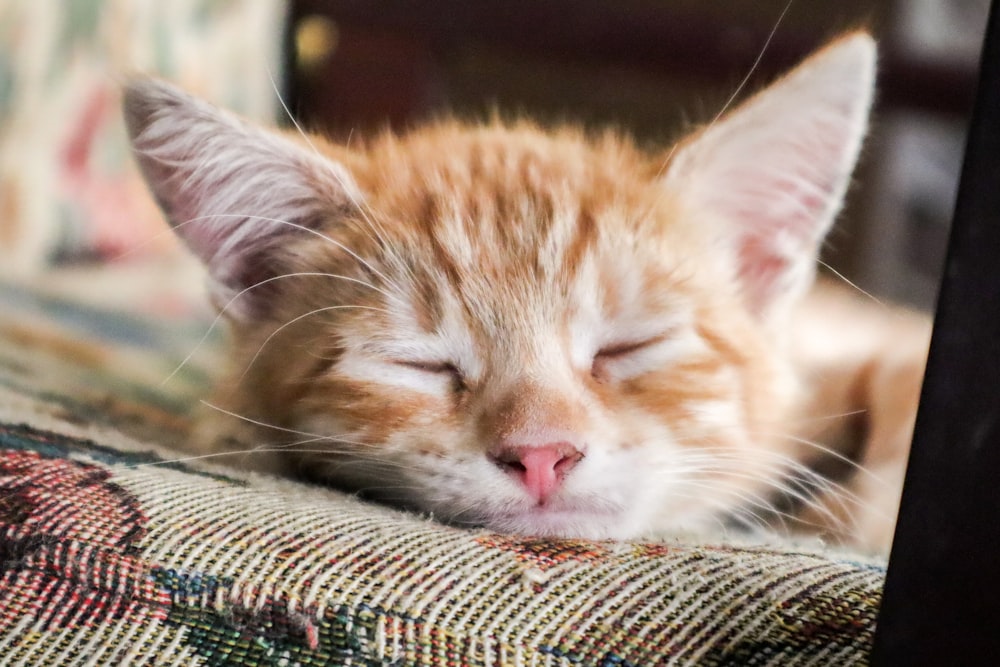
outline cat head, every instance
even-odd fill
[[[791,447],[782,430],[796,392],[783,343],[787,314],[811,284],[818,248],[839,209],[865,132],[873,85],[875,48],[869,36],[856,32],[835,42],[762,92],[661,154],[646,154],[613,133],[594,138],[573,129],[544,131],[528,123],[468,125],[450,121],[352,146],[259,128],[156,80],[137,80],[125,90],[125,115],[140,166],[174,229],[208,269],[214,301],[231,322],[233,372],[221,395],[227,411],[257,426],[250,447],[270,449],[310,476],[430,512],[443,519],[521,533],[624,538],[648,531],[702,527],[768,491]]]

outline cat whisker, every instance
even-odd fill
[[[724,502],[730,498],[735,498],[746,506],[755,507],[782,518],[793,518],[792,516],[779,510],[774,504],[758,494],[733,488],[723,488],[718,485],[714,485],[690,479],[683,482],[693,487],[717,492],[722,494],[726,498],[709,498],[710,501],[714,500],[717,507],[724,508],[729,507]]]
[[[405,470],[412,467],[405,463],[389,461],[384,459],[372,460],[359,458],[359,448],[363,449],[378,450],[377,445],[347,438],[343,436],[318,434],[271,424],[230,411],[203,400],[200,403],[209,408],[231,417],[265,428],[296,435],[306,436],[306,439],[283,443],[269,443],[258,447],[241,450],[229,450],[220,454],[268,452],[313,453],[337,456],[350,456],[359,463],[364,462],[378,466],[395,467]],[[319,449],[301,449],[302,445],[317,442],[351,445],[351,448],[339,449],[327,447]],[[337,461],[337,464],[347,463],[342,459]]]
[[[846,523],[823,501],[834,502],[851,518],[854,514],[849,505],[868,509],[861,499],[800,463],[778,455],[780,466],[772,462],[761,473],[770,471],[774,474],[751,474],[736,470],[731,466],[723,466],[724,457],[712,466],[705,466],[702,472],[706,474],[721,474],[733,479],[742,479],[760,483],[765,488],[769,488],[797,502],[802,506],[813,510],[826,519],[838,530],[845,531]],[[757,501],[753,504],[780,518],[792,519],[801,524],[812,525],[808,521],[781,511],[768,501]],[[746,502],[748,496],[733,489],[728,489],[727,493]],[[746,463],[745,457],[733,457],[731,462]],[[760,468],[760,461],[756,461],[757,467]],[[759,498],[759,493],[753,497]]]
[[[161,386],[166,385],[186,365],[202,346],[225,315],[229,308],[240,298],[249,292],[271,282],[294,277],[317,277],[336,278],[368,287],[391,298],[396,298],[389,293],[368,282],[348,276],[324,272],[294,272],[271,277],[257,282],[245,288],[233,296],[220,308],[218,313],[209,325],[202,337],[198,340],[190,352],[166,378],[161,382]]]
[[[464,525],[482,525],[487,520],[478,502],[470,501],[465,506],[461,506],[454,508],[449,508],[447,521],[450,523],[456,523]]]
[[[433,517],[446,523],[457,527],[470,528],[482,527],[489,522],[490,517],[479,512],[475,512],[472,506],[455,511],[449,510],[446,517],[442,519],[442,515],[431,513]]]
[[[724,448],[710,448],[705,448],[706,454],[721,460],[727,460],[746,465],[759,465],[765,462],[761,459],[769,459],[767,463],[777,469],[800,472],[798,473],[813,477],[818,480],[832,481],[825,476],[817,472],[801,461],[781,452],[766,450],[767,449],[756,450],[751,453],[737,452]],[[780,463],[780,468],[775,465]]]
[[[762,530],[769,530],[774,529],[770,522],[752,509],[749,497],[743,496],[739,498],[745,505],[734,505],[726,500],[733,495],[727,491],[726,498],[704,493],[706,491],[719,492],[719,488],[713,485],[701,483],[693,479],[688,479],[679,483],[695,490],[701,489],[703,492],[696,495],[691,493],[684,493],[676,489],[671,490],[671,498],[689,500],[702,505],[706,505],[717,512],[708,517],[712,522],[718,524],[724,535],[729,533],[725,518],[737,513],[744,514],[752,518],[745,521]],[[770,510],[766,506],[761,509]]]
[[[132,255],[141,251],[146,247],[160,241],[165,237],[172,238],[176,237],[172,228],[168,226],[163,226],[165,227],[154,233],[146,235],[142,240],[137,240],[129,244],[128,247],[116,253],[110,254],[106,261],[111,264],[116,264],[128,259]]]
[[[793,533],[790,524],[816,529],[826,530],[832,528],[839,533],[845,533],[848,527],[846,522],[826,507],[821,504],[814,502],[810,495],[799,500],[804,507],[810,507],[828,521],[824,524],[811,521],[798,514],[794,514],[780,509],[764,497],[758,494],[741,494],[732,494],[744,504],[733,507],[719,507],[731,515],[750,516],[754,518],[753,524],[764,530],[774,530],[778,528],[787,536]],[[753,508],[763,510],[768,516],[773,518],[769,519],[756,512]],[[785,487],[778,487],[778,491],[786,491]]]
[[[414,496],[418,496],[422,489],[419,485],[407,484],[395,484],[391,485],[380,484],[374,485],[357,486],[353,488],[354,494],[369,495],[374,495],[382,499],[391,499],[408,504]],[[406,492],[395,496],[389,496],[387,492],[401,492]]]
[[[740,82],[734,91],[711,122],[708,127],[714,126],[725,114],[731,107],[749,82],[752,76],[758,69],[766,52],[770,46],[782,22],[792,6],[795,0],[788,0],[775,21],[771,29],[748,72]]]
[[[720,109],[706,127],[708,129],[716,125],[729,110],[741,94],[759,67],[779,28],[795,1],[796,0],[787,0],[787,1],[777,18],[750,68]],[[663,160],[657,173],[657,177],[662,177],[679,144],[674,143],[664,161]]]
[[[785,432],[776,432],[760,430],[750,430],[749,435],[786,439],[806,446],[847,466],[852,470],[862,474],[883,485],[889,484],[884,479],[850,457],[827,446],[817,442]],[[762,456],[776,457],[783,461],[797,466],[802,464],[796,460],[786,455],[761,448],[753,451],[752,456],[755,460]],[[706,453],[711,452],[715,455],[746,456],[746,454],[734,454],[730,449],[722,447],[707,447],[701,446],[701,450]],[[846,415],[862,413],[866,411],[855,411]],[[836,418],[836,416],[816,418],[818,419]]]
[[[126,469],[135,469],[160,466],[216,458],[238,456],[244,456],[255,453],[271,453],[291,451],[299,453],[323,453],[327,450],[317,449],[304,449],[288,450],[278,446],[264,445],[244,450],[232,450],[218,451],[206,454],[182,457],[132,464],[122,464]]]
[[[844,486],[817,472],[806,465],[788,456],[775,452],[755,451],[753,465],[763,473],[770,473],[759,477],[762,481],[781,491],[777,485],[785,483],[796,483],[804,492],[813,496],[813,488],[831,498],[836,497],[846,511],[846,502],[849,501],[854,505],[861,507],[865,505],[862,499]],[[744,465],[748,464],[747,457],[733,456],[729,459],[734,463]],[[727,452],[723,451],[719,455],[720,462],[725,461]],[[731,468],[719,468],[719,472],[728,472]],[[761,461],[762,457],[771,458],[770,462]],[[796,498],[801,501],[805,498]]]
[[[354,439],[350,439],[342,435],[319,434],[272,424],[245,416],[213,404],[205,400],[200,400],[201,404],[208,408],[242,421],[261,427],[295,435],[305,436],[305,440],[296,441],[288,444],[292,445],[313,442],[327,442],[348,444],[356,448],[363,448],[378,449],[377,445]],[[269,447],[280,448],[286,445],[282,443],[268,443]],[[357,454],[357,449],[344,449],[341,453],[352,454]],[[340,453],[336,450],[329,449],[319,450],[325,453]]]
[[[353,187],[346,182],[339,170],[333,170],[334,176],[352,204],[359,212],[371,232],[373,240],[377,242],[379,246],[393,253],[392,244],[387,241],[382,228],[375,220],[376,215],[374,210],[367,201],[360,197]],[[268,76],[277,99],[287,117],[315,157],[322,161],[326,159],[289,109],[275,82],[270,69],[267,70]],[[353,132],[352,128],[345,145],[349,145]]]
[[[848,491],[839,485],[831,485],[820,489],[804,481],[792,479],[792,484],[797,484],[801,492],[796,491],[787,483],[773,485],[778,492],[786,494],[799,500],[804,508],[810,509],[829,521],[835,529],[845,534],[850,533],[850,527],[856,524],[859,515],[857,510],[864,510],[867,515],[889,520],[893,519],[862,498]],[[807,525],[814,525],[799,516],[798,521]],[[843,513],[844,517],[839,516],[834,510],[838,510]]]
[[[850,280],[840,272],[835,269],[828,263],[820,259],[816,259],[817,263],[822,266],[828,271],[845,284],[873,302],[879,306],[885,308],[889,307],[885,303]]]
[[[330,458],[324,459],[323,463],[328,466],[335,469],[349,468],[364,469],[393,469],[405,471],[411,470],[411,467],[405,463],[396,461],[381,459],[371,459],[358,456],[356,451],[346,450],[339,452],[324,449],[319,451],[324,454],[340,454],[344,456],[340,457]]]
[[[314,442],[320,439],[311,439],[291,443],[269,444],[264,444],[244,449],[237,449],[213,452],[208,454],[188,456],[125,466],[131,469],[191,462],[205,459],[229,457],[251,458],[256,454],[311,454],[326,455],[335,454],[351,455],[355,452],[348,450],[338,452],[327,447],[317,448],[310,448],[302,446]],[[405,464],[388,461],[378,461],[341,458],[335,458],[326,463],[336,463],[335,468],[351,467],[384,470],[392,468],[403,470],[410,469]]]
[[[203,399],[198,402],[206,407],[226,415],[254,425],[282,432],[305,436],[308,438],[323,439],[327,437],[323,435],[299,430],[268,423],[245,416],[213,404]]]
[[[777,433],[771,435],[789,440],[806,446],[849,466],[853,470],[866,476],[882,485],[887,485],[888,482],[859,463],[851,458],[829,447],[817,442],[790,434],[786,433]]]
[[[866,414],[869,410],[864,408],[838,413],[832,413],[789,420],[786,424],[793,425],[805,425],[820,422],[832,421]]]
[[[178,230],[188,225],[215,218],[233,217],[252,221],[267,222],[294,228],[314,236],[326,242],[343,251],[355,260],[362,266],[381,279],[389,286],[398,291],[402,291],[399,285],[369,262],[345,245],[325,233],[301,224],[279,218],[249,214],[229,213],[216,213],[193,217],[173,225],[174,229]],[[224,245],[218,251],[219,255],[234,251]]]
[[[353,309],[360,310],[368,310],[390,314],[386,309],[370,306],[347,304],[349,305],[340,305],[328,306],[314,309],[291,319],[280,326],[270,333],[260,345],[255,353],[245,367],[241,377],[244,378],[261,354],[269,342],[284,329],[306,318],[325,312]]]

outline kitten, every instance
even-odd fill
[[[858,301],[824,285],[810,293],[819,245],[839,210],[865,133],[873,86],[875,47],[869,35],[854,32],[837,40],[761,93],[662,153],[647,154],[613,132],[592,138],[571,127],[545,131],[527,122],[468,125],[451,121],[349,147],[255,127],[161,82],[137,79],[125,91],[125,116],[142,171],[175,230],[209,270],[212,297],[231,327],[231,367],[195,437],[205,451],[233,451],[255,468],[298,474],[422,511],[452,523],[534,535],[623,539],[767,523],[814,530],[865,548],[885,548],[889,539],[923,366],[927,323]],[[842,487],[813,469],[853,458]]]

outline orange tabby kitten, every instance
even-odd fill
[[[138,80],[126,89],[125,113],[141,168],[176,231],[208,268],[215,302],[232,327],[231,368],[201,426],[197,440],[210,451],[234,450],[253,466],[295,473],[427,512],[442,520],[526,534],[599,538],[632,538],[759,523],[816,530],[862,547],[885,548],[889,538],[923,365],[926,324],[823,287],[810,293],[818,248],[840,207],[864,135],[873,87],[875,48],[870,36],[847,34],[745,104],[660,154],[644,154],[625,138],[609,133],[593,139],[572,128],[546,132],[529,123],[470,125],[448,122],[350,147],[259,129],[161,82]],[[817,473],[851,457],[840,486]]]

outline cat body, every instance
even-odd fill
[[[351,147],[254,127],[160,82],[138,80],[126,90],[126,118],[144,175],[177,232],[208,267],[214,301],[231,327],[230,367],[193,439],[203,451],[232,451],[234,460],[258,469],[300,475],[422,511],[446,521],[523,534],[626,539],[764,523],[810,528],[863,547],[882,548],[888,543],[922,370],[927,328],[922,319],[863,303],[825,285],[811,289],[818,249],[841,204],[864,135],[874,72],[874,44],[857,32],[841,38],[768,89],[661,154],[647,154],[612,132],[594,138],[572,128],[545,130],[531,124],[441,122],[400,136],[388,133]],[[850,458],[844,486],[836,486],[813,469]]]

